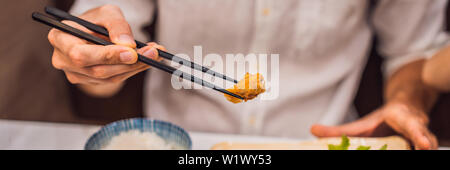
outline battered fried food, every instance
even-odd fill
[[[260,94],[264,92],[265,92],[265,85],[264,78],[259,73],[251,75],[248,73],[246,73],[245,77],[241,80],[235,85],[234,84],[233,88],[227,89],[227,90],[244,98],[244,101],[251,100],[255,98]],[[226,99],[234,103],[238,103],[242,102],[242,100],[229,95],[225,94]]]

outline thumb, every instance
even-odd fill
[[[379,118],[374,114],[376,113],[372,113],[372,114],[353,122],[337,126],[326,126],[317,124],[313,125],[312,125],[310,130],[312,134],[318,137],[333,137],[340,136],[344,134],[350,136],[370,136],[375,129],[380,123],[381,122]]]

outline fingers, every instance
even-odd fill
[[[94,9],[87,12],[79,17],[84,19],[89,20],[94,23],[102,26],[106,28],[109,33],[109,37],[113,43],[120,45],[129,46],[127,47],[135,48],[136,46],[132,33],[131,29],[122,12],[118,6],[112,5],[105,5]]]
[[[351,124],[346,124],[338,126],[327,126],[316,124],[312,126],[311,127],[310,132],[317,137],[334,137],[343,135],[352,136],[367,136],[367,134],[365,132],[366,129],[358,128],[350,128],[353,127],[353,124],[349,123]]]
[[[150,43],[145,47],[136,51],[134,49],[136,45],[129,25],[126,21],[121,11],[117,6],[110,5],[106,5],[88,11],[79,17],[107,28],[110,37],[100,36],[93,32],[82,26],[70,21],[63,21],[64,23],[80,30],[111,41],[118,45],[101,46],[97,45],[93,45],[86,41],[71,35],[55,29],[51,30],[48,36],[49,41],[54,47],[54,52],[52,58],[52,63],[55,68],[63,70],[71,83],[78,84],[93,84],[112,83],[124,80],[150,67],[138,61],[138,53],[155,60],[160,60],[157,49],[165,50],[165,48],[155,43]]]
[[[136,47],[131,31],[130,27],[126,21],[122,13],[118,7],[110,5],[106,5],[101,7],[91,10],[87,12],[80,17],[105,27],[108,30],[110,37],[109,37],[112,42],[119,45],[126,46],[132,48]],[[71,35],[55,29],[53,29],[48,33],[48,38],[51,44],[56,48],[62,52],[66,54],[78,50],[71,50],[78,45],[83,44],[87,44],[87,41],[83,40]],[[73,27],[81,30],[88,33],[98,35],[94,33],[86,28],[74,22],[70,21],[64,21],[62,22]]]
[[[147,43],[147,46],[146,46],[142,48],[137,50],[137,52],[145,56],[146,57],[150,58],[157,61],[161,61],[162,59],[159,55],[157,49],[164,50],[165,52],[166,48],[153,42],[150,43]]]
[[[437,137],[433,134],[430,132],[427,134],[429,141],[430,139],[430,141],[432,145],[431,144],[431,149],[435,150],[438,149],[439,146]]]
[[[437,149],[438,147],[438,143],[436,137],[430,132],[426,126],[420,122],[412,120],[403,128],[401,133],[407,137],[411,140],[416,150],[424,150]]]
[[[416,149],[437,149],[438,143],[436,137],[429,131],[427,127],[428,123],[428,118],[424,112],[420,110],[418,110],[413,107],[408,107],[407,105],[399,104],[393,104],[386,108],[385,117],[385,122],[396,131],[401,134],[407,138],[412,142]]]
[[[65,71],[66,76],[70,83],[75,84],[95,85],[104,84],[116,84],[124,81],[130,77],[134,75],[147,69],[149,68],[147,67],[141,67],[141,68],[131,71],[109,77],[104,79],[100,78],[91,77],[77,72]]]
[[[147,57],[151,58],[155,60],[160,60],[157,49],[158,47],[163,48],[162,46],[154,44],[145,47],[140,49],[136,52],[134,49],[127,47],[116,45],[103,46],[84,44],[80,44],[72,47],[68,54],[68,56],[73,64],[78,67],[84,67],[97,65],[101,65],[122,64],[132,64],[137,62],[138,58],[137,53],[138,52]]]
[[[148,45],[146,46],[154,47],[161,50],[166,51],[167,51],[165,47],[154,42],[150,42],[146,44]]]
[[[70,69],[68,68],[64,70],[64,71],[76,73],[92,79],[99,80],[105,80],[110,79],[113,77],[131,72],[133,72],[137,70],[147,69],[150,67],[146,65],[141,63],[136,63],[138,64],[130,65],[101,65],[83,69],[76,69],[78,68]]]
[[[318,137],[331,137],[340,136],[344,134],[348,136],[370,136],[377,126],[381,123],[381,119],[378,113],[372,113],[371,114],[365,117],[353,122],[347,124],[336,126],[325,126],[316,124],[312,126],[310,130],[312,134]]]
[[[52,61],[53,66],[57,69],[65,71],[74,72],[85,75],[90,77],[102,79],[108,78],[116,75],[135,70],[142,68],[148,68],[150,67],[145,64],[140,62],[133,64],[128,65],[126,64],[104,65],[98,65],[87,67],[80,67],[75,64],[73,64],[71,60],[66,57],[60,52],[56,49],[53,54]]]
[[[70,51],[73,46],[79,44],[84,44],[87,42],[83,40],[69,34],[63,32],[54,28],[52,29],[51,29],[48,35],[48,39],[51,45],[56,49],[62,52],[66,52]]]
[[[137,55],[136,51],[131,48],[117,45],[100,46],[98,45],[80,44],[82,45],[76,45],[69,51],[68,56],[71,59],[72,63],[79,67],[84,67],[102,64],[132,64],[137,62]]]
[[[57,49],[54,50],[52,61],[53,66],[58,69],[65,71],[67,77],[71,83],[78,84],[94,84],[111,83],[120,80],[124,80],[131,76],[149,68],[149,66],[143,63],[139,62],[132,64],[120,64],[120,54],[121,50],[126,49],[126,51],[130,48],[116,45],[106,46],[100,46],[84,44],[80,44],[72,48],[69,56],[65,56],[65,54]],[[154,59],[158,59],[159,57],[155,47],[158,46],[153,43],[149,43],[150,45],[140,49],[138,51],[147,57]],[[117,76],[125,74],[125,76]],[[119,64],[113,64],[118,62]]]
[[[137,63],[133,65],[103,65],[95,66],[76,72],[82,74],[95,79],[108,79],[112,77],[126,73],[135,71],[136,70],[147,69],[150,67],[142,63]]]
[[[71,35],[55,29],[52,29],[50,32],[48,37],[51,44],[58,50],[69,57],[75,65],[82,67],[95,65],[100,64],[131,64],[137,62],[137,55],[133,48],[116,45],[103,46],[87,44],[87,42]],[[93,33],[83,27],[77,24],[70,21],[65,21],[65,23],[72,26],[84,31],[91,33]]]
[[[336,131],[334,127],[321,125],[319,124],[315,124],[311,126],[310,131],[314,136],[319,137],[326,137],[339,136],[339,134],[337,133],[341,133]]]
[[[426,114],[419,110],[414,110],[416,109],[408,107],[405,105],[389,104],[359,120],[346,124],[338,126],[333,126],[313,125],[311,128],[311,133],[318,137],[328,137],[339,136],[344,134],[350,136],[371,136],[375,135],[377,130],[384,126],[388,126],[399,133],[411,140],[415,147],[415,149],[438,149],[438,142],[435,136],[427,129],[428,119]]]

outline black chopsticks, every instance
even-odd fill
[[[82,19],[78,17],[72,15],[64,11],[60,10],[56,8],[47,6],[46,8],[45,6],[45,12],[55,17],[60,20],[69,20],[77,23],[83,26],[96,33],[109,37],[109,34],[107,30],[103,27]],[[167,52],[157,49],[160,56],[166,59],[171,60],[179,61],[180,64],[191,67],[192,68],[214,76],[219,77],[232,82],[234,83],[238,83],[238,81],[234,79],[224,75],[216,72],[200,65],[189,61],[185,59],[181,58]],[[147,46],[145,43],[135,40],[137,47],[140,48]]]
[[[95,44],[102,45],[113,45],[113,43],[95,36],[82,31],[78,29],[74,28],[55,19],[37,12],[32,12],[32,18],[37,21],[77,37],[88,41]],[[156,61],[138,54],[138,60],[153,67],[157,68],[171,74],[173,74],[201,85],[229,95],[240,99],[244,98],[240,96],[221,88],[218,88],[214,85],[210,83],[189,74],[176,69],[172,67],[166,65],[161,62]],[[45,11],[54,15],[59,19],[68,19],[78,23],[95,32],[108,36],[106,29],[79,18],[71,15],[65,12],[52,8],[47,7]],[[195,69],[201,67],[202,71],[234,82],[238,82],[237,81],[220,74],[196,64],[198,66],[193,66],[191,63],[191,68]],[[169,59],[183,59],[170,54],[163,51],[158,50],[160,56],[164,58]],[[142,47],[147,45],[137,41],[137,44],[142,46]],[[163,53],[165,56],[167,57],[163,57]],[[190,61],[184,60],[188,62]]]

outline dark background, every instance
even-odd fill
[[[0,19],[3,24],[0,28],[0,55],[0,118],[5,119],[79,123],[94,124],[105,124],[120,119],[135,117],[143,117],[142,103],[144,72],[129,79],[123,89],[116,95],[111,98],[104,99],[87,96],[72,85],[67,82],[63,73],[52,68],[50,58],[52,49],[46,38],[48,28],[32,21],[30,16],[32,11],[43,11],[43,6],[50,5],[67,10],[73,2],[69,0],[22,0],[20,1],[4,1],[0,7],[1,14]],[[381,64],[383,60],[376,52],[372,50],[357,94],[354,103],[358,112],[363,116],[382,105],[383,100],[382,96],[383,86],[381,70]],[[441,145],[450,146],[450,94],[442,94],[430,114],[430,128],[438,137]],[[151,32],[152,27],[142,28]],[[446,16],[450,16],[449,9]],[[376,49],[376,43],[372,49]],[[449,20],[450,17],[447,17],[447,24]]]

